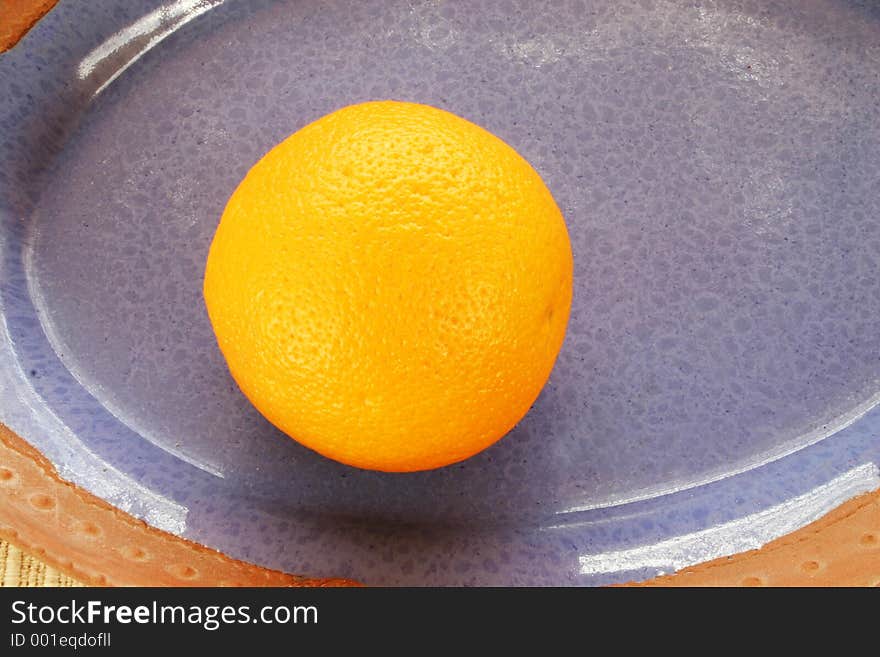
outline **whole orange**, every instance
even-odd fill
[[[222,353],[240,389],[269,421],[301,443],[326,456],[354,466],[385,471],[420,471],[461,461],[499,440],[525,415],[546,382],[563,341],[572,299],[572,253],[564,220],[551,195],[534,169],[508,145],[482,128],[448,112],[420,104],[386,101],[344,107],[306,126],[275,147],[252,168],[230,198],[210,248],[204,282],[207,309]]]

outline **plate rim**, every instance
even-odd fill
[[[316,587],[357,586],[357,582],[340,578],[315,578],[293,575],[231,558],[215,550],[151,526],[60,477],[53,465],[25,440],[0,423],[0,537],[74,579],[89,586],[229,586]],[[880,572],[873,571],[880,548],[880,488],[847,501],[819,519],[760,548],[683,568],[679,572],[625,585],[630,586],[880,586]]]

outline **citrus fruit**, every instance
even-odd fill
[[[249,172],[228,201],[209,252],[203,288],[209,317],[233,378],[257,409],[282,431],[318,453],[353,466],[386,471],[417,471],[454,463],[479,452],[506,434],[529,410],[548,378],[564,338],[572,296],[572,253],[564,220],[548,189],[533,168],[507,144],[480,127],[443,110],[408,102],[378,101],[345,107],[309,124],[273,148]]]

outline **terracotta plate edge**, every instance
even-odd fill
[[[57,0],[0,0],[0,38],[0,53],[9,49],[14,45],[50,10],[57,4]]]
[[[94,585],[153,586],[335,586],[356,585],[349,580],[302,577],[264,568],[232,558],[214,550],[150,526],[75,485],[61,479],[50,462],[31,445],[4,426],[0,426],[0,537],[83,583]]]

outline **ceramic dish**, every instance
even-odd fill
[[[644,578],[764,544],[821,516],[850,497],[880,486],[880,344],[880,8],[856,1],[762,2],[252,2],[190,0],[175,2],[62,2],[12,50],[0,56],[0,317],[0,421],[37,448],[65,478],[150,525],[268,568],[380,584],[605,584]],[[357,470],[326,460],[278,433],[246,402],[227,373],[205,313],[200,286],[208,243],[231,190],[260,155],[291,132],[339,106],[379,97],[412,100],[443,107],[479,123],[514,146],[539,170],[565,214],[575,254],[575,299],[567,338],[550,382],[527,417],[499,444],[464,463],[426,473],[391,475]]]

